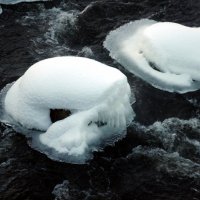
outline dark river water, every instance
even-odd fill
[[[61,200],[159,200],[200,200],[200,92],[196,92],[184,94],[169,93],[156,89],[128,72],[121,66],[109,57],[109,53],[102,47],[102,43],[110,30],[114,29],[127,22],[143,18],[148,18],[160,21],[167,21],[176,22],[190,26],[200,26],[200,1],[196,0],[134,0],[130,1],[122,0],[103,0],[99,1],[79,0],[63,1],[55,0],[50,2],[32,3],[25,3],[14,5],[2,5],[3,12],[0,16],[0,90],[8,83],[15,80],[25,72],[30,65],[44,58],[61,55],[75,55],[89,57],[120,69],[127,77],[136,98],[136,103],[132,106],[136,114],[136,118],[127,131],[127,136],[113,146],[107,146],[102,152],[94,152],[94,158],[84,165],[78,165],[52,161],[43,154],[32,149],[24,136],[15,132],[10,126],[0,123],[0,200],[40,200],[48,200],[52,199]]]

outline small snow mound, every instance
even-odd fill
[[[11,4],[15,4],[23,2],[31,2],[44,1],[50,1],[48,0],[0,0],[0,4],[4,4],[8,5]]]
[[[0,6],[0,16],[3,12],[1,5]]]
[[[87,58],[68,56],[70,57],[57,57],[44,60],[35,64],[28,69],[23,76],[18,79],[10,88],[6,94],[4,102],[5,111],[9,115],[17,122],[24,126],[25,128],[46,131],[45,133],[39,135],[37,134],[33,136],[33,141],[32,146],[37,149],[45,153],[50,157],[57,160],[63,160],[68,162],[83,163],[91,157],[92,151],[97,150],[102,146],[109,143],[113,143],[117,139],[123,137],[127,126],[132,120],[134,115],[130,102],[131,91],[126,76],[116,69]],[[64,119],[56,122],[52,123],[50,116],[50,109],[59,109],[70,110],[72,114]]]
[[[199,73],[200,67],[200,59],[199,55],[200,47],[200,29],[187,27],[176,23],[166,22],[158,22],[146,19],[136,21],[131,22],[120,27],[113,31],[111,31],[104,42],[104,47],[110,51],[110,56],[121,64],[130,71],[151,84],[155,87],[166,91],[183,93],[200,89],[200,77]]]

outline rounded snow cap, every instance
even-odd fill
[[[158,22],[146,19],[134,21],[124,25],[109,33],[104,42],[104,47],[110,51],[110,56],[115,59],[127,69],[155,87],[164,90],[171,92],[185,93],[186,92],[198,90],[200,87],[200,58],[199,54],[200,50],[200,28],[193,28],[184,26],[176,23],[166,22]]]

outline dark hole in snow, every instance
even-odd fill
[[[91,122],[93,121],[89,122],[88,126],[89,126],[93,123],[94,123],[99,127],[101,127],[107,125],[107,124],[108,123],[99,121],[95,122]]]
[[[71,111],[62,109],[50,109],[50,117],[53,124],[55,122],[61,120],[71,115]]]
[[[162,71],[158,68],[158,67],[154,62],[148,61],[149,65],[155,70],[159,71],[160,72],[164,72]]]
[[[159,71],[160,72],[164,72],[162,71],[161,71],[156,63],[147,59],[145,55],[144,56],[143,51],[139,51],[139,54],[143,54],[144,57],[150,66],[155,70]]]

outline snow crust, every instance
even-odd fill
[[[54,159],[64,160],[70,162],[83,163],[90,157],[92,152],[109,143],[110,144],[116,140],[124,136],[126,132],[126,127],[132,120],[134,116],[130,101],[131,93],[130,88],[126,76],[118,70],[91,59],[79,57],[69,57],[57,57],[44,60],[32,65],[10,88],[5,96],[4,105],[6,113],[23,126],[29,129],[35,129],[45,131],[45,133],[41,134],[37,137],[33,135],[34,141],[34,147],[45,153]],[[63,109],[70,110],[72,115],[62,120],[52,123],[50,117],[50,109]]]
[[[104,47],[110,51],[110,56],[115,59],[127,69],[131,72],[153,85],[155,87],[166,91],[183,93],[200,89],[200,58],[199,54],[200,50],[200,28],[193,28],[184,26],[176,23],[166,22],[157,22],[153,20],[143,19],[141,20],[134,21],[120,27],[113,31],[111,31],[104,42]]]

